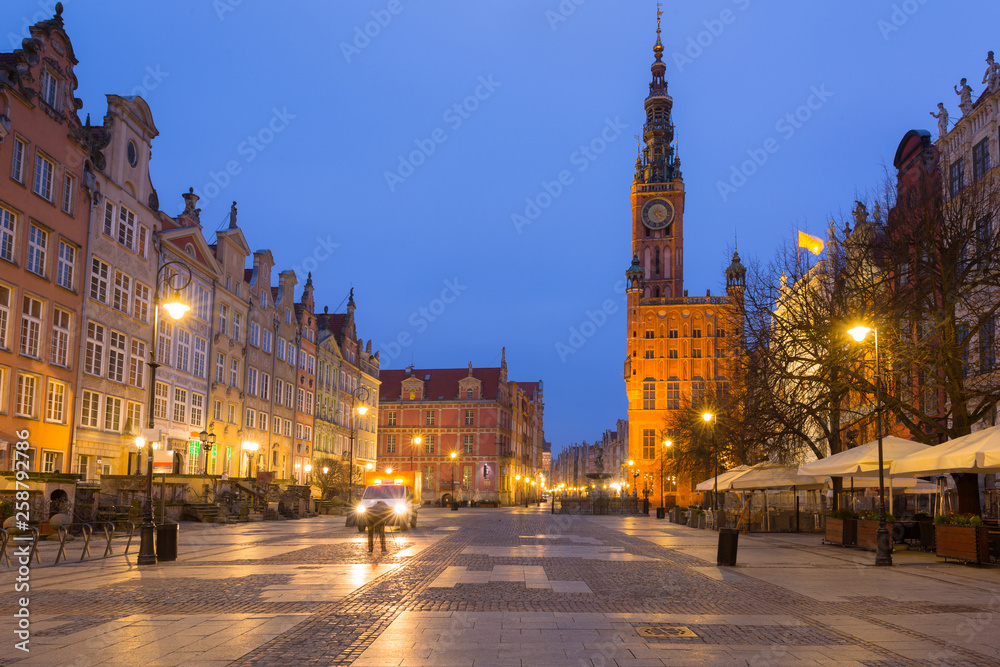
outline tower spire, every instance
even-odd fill
[[[656,34],[657,32],[656,42],[654,46],[654,55],[656,61],[662,61],[663,46],[661,40],[661,17],[663,13],[661,8],[663,3],[657,2],[657,25]]]
[[[642,164],[642,181],[646,183],[665,183],[680,175],[675,173],[673,148],[674,130],[671,117],[673,99],[669,96],[666,76],[666,65],[662,60],[664,47],[661,38],[662,29],[661,24],[663,12],[658,2],[656,37],[654,52],[655,59],[651,66],[651,80],[649,86],[649,93],[645,101],[646,120],[643,130],[643,137],[645,145]]]

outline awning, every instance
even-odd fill
[[[826,484],[825,476],[807,475],[800,475],[797,466],[784,466],[769,462],[765,462],[754,466],[736,478],[728,485],[728,489],[737,490],[770,489],[775,488],[794,488],[799,490],[824,488]]]
[[[1000,426],[995,426],[922,450],[893,462],[891,469],[893,475],[918,476],[928,476],[951,473],[985,473],[1000,472]]]
[[[749,470],[749,466],[743,465],[729,470],[718,475],[718,488],[723,491],[728,490],[730,482],[744,473]],[[712,477],[696,485],[696,490],[704,492],[709,491],[714,491],[716,487],[716,477]]]
[[[819,475],[833,477],[845,477],[878,476],[878,444],[876,440],[800,466],[798,472],[804,475]],[[883,438],[883,463],[886,470],[896,460],[930,448],[931,446],[891,436]]]

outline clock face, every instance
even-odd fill
[[[671,202],[665,199],[659,198],[653,198],[644,203],[642,210],[642,220],[644,225],[650,229],[656,230],[663,229],[669,225],[673,220],[674,216],[674,208]]]

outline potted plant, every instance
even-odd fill
[[[939,557],[948,558],[979,564],[988,561],[987,527],[983,525],[981,517],[974,515],[955,515],[939,515],[935,517],[935,534],[936,552]]]
[[[697,522],[695,527],[702,529],[706,528],[706,514],[704,510],[699,509],[697,512]]]
[[[879,524],[879,513],[874,511],[860,512],[857,523],[857,537],[856,546],[863,549],[872,550],[877,550],[877,532]],[[886,523],[891,536],[892,531],[892,523],[896,520],[890,513],[886,513]]]
[[[857,514],[849,509],[839,509],[831,512],[826,520],[825,533],[825,539],[827,543],[845,546],[854,546],[857,542],[857,530],[858,525]]]

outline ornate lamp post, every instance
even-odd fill
[[[368,407],[366,404],[370,398],[370,391],[365,385],[360,385],[351,393],[352,401],[352,406],[351,415],[352,423],[350,453],[349,470],[349,495],[348,506],[353,506],[354,452],[357,429],[357,418],[355,414],[362,416],[367,415]],[[363,404],[355,407],[358,400]]]
[[[848,331],[855,341],[860,342],[864,341],[870,331],[874,333],[874,346],[876,378],[875,382],[876,404],[876,419],[879,477],[879,524],[876,535],[877,539],[876,566],[889,566],[893,565],[891,540],[886,521],[883,446],[882,421],[882,392],[881,387],[883,379],[879,356],[879,340],[878,329],[859,325]]]
[[[155,428],[155,396],[157,361],[157,345],[160,303],[160,286],[164,270],[171,266],[177,266],[183,273],[168,277],[167,286],[172,292],[172,296],[162,305],[172,319],[179,320],[191,308],[180,300],[180,292],[190,284],[192,279],[191,270],[189,266],[179,261],[171,261],[163,264],[158,269],[154,286],[153,313],[153,326],[149,360],[147,364],[150,370],[147,426],[151,434]],[[156,564],[154,541],[155,526],[153,522],[152,499],[153,455],[152,447],[148,450],[147,463],[146,500],[144,506],[144,519],[140,533],[140,546],[137,562],[138,566]],[[170,284],[177,275],[181,275],[181,284],[177,285]]]
[[[422,441],[421,436],[417,435],[411,438],[410,457],[410,470],[413,471],[414,469],[414,451],[415,447],[420,445]]]
[[[662,444],[664,449],[661,453],[660,480],[661,484],[661,508],[665,508],[664,462],[666,451],[670,449],[673,443],[669,439],[665,439]]]
[[[248,441],[246,441],[241,444],[242,450],[246,453],[248,462],[247,477],[248,481],[252,480],[252,457],[254,452],[258,451],[259,447],[259,443]]]
[[[455,492],[455,487],[457,467],[456,458],[457,460],[457,452],[453,451],[449,454],[452,462],[452,475],[451,488],[452,502],[457,503]]]
[[[216,435],[204,430],[199,433],[201,445],[205,453],[205,460],[203,468],[203,474],[207,475],[208,473],[209,455],[216,442]]]
[[[717,423],[717,418],[714,413],[706,412],[701,415],[704,421],[712,424],[712,442],[714,465],[714,487],[712,508],[714,513],[717,509],[718,495],[718,477],[719,473],[718,464],[718,456],[716,440],[716,431],[715,426]]]

